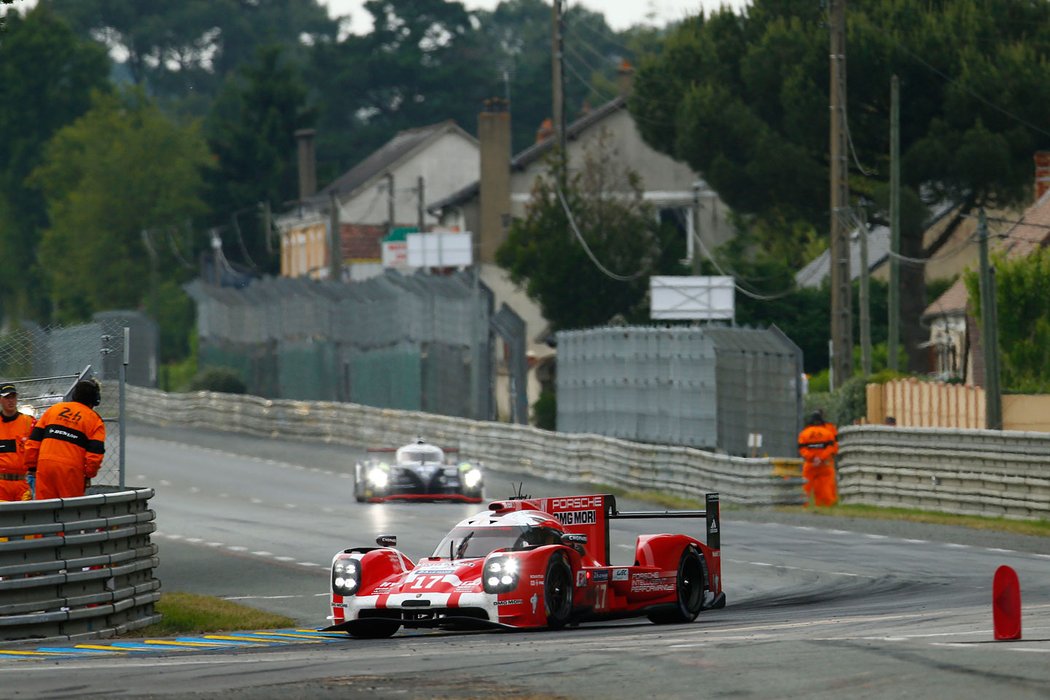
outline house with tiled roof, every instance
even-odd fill
[[[966,384],[983,386],[984,366],[979,327],[974,316],[964,279],[960,276],[951,286],[925,309],[922,320],[930,329],[930,338],[927,344],[933,354],[931,361],[933,373],[944,379],[962,379]],[[989,214],[989,250],[992,255],[998,254],[1010,259],[1026,256],[1050,244],[1050,192],[1041,187],[1036,192],[1042,191],[1036,202],[1018,218]],[[976,219],[971,219],[968,228],[972,262],[968,267],[973,270],[977,268]]]
[[[341,279],[364,279],[382,272],[382,239],[398,228],[428,229],[436,223],[436,218],[427,213],[427,202],[445,198],[477,179],[479,171],[478,141],[449,119],[438,124],[402,131],[362,161],[316,192],[313,181],[313,131],[299,132],[300,201],[293,209],[275,218],[281,241],[281,275],[287,277],[307,276],[316,279],[331,279],[334,271]],[[339,251],[335,260],[329,253],[332,249]]]
[[[440,227],[475,233],[481,279],[493,292],[497,304],[506,303],[524,320],[531,368],[527,391],[530,406],[538,397],[542,383],[552,381],[550,370],[554,351],[546,342],[552,335],[539,307],[495,263],[495,252],[507,238],[511,221],[525,217],[535,181],[549,171],[548,155],[555,149],[556,137],[548,121],[540,127],[535,143],[514,155],[510,152],[510,111],[505,103],[493,99],[479,118],[481,161],[480,177],[442,199],[432,199],[428,210],[438,218]],[[621,83],[622,94],[588,111],[566,127],[566,148],[569,173],[583,169],[588,160],[599,154],[621,167],[625,166],[639,176],[645,201],[652,205],[660,219],[677,225],[685,238],[688,257],[699,259],[705,248],[708,255],[736,234],[729,220],[730,210],[699,174],[684,163],[654,149],[644,141],[627,106],[628,81]]]
[[[641,178],[644,200],[652,205],[661,217],[677,224],[686,236],[688,253],[693,256],[695,233],[710,252],[736,234],[729,220],[729,209],[713,191],[708,188],[701,175],[684,163],[654,149],[644,141],[628,109],[626,97],[619,96],[590,110],[566,127],[566,146],[569,171],[581,168],[588,157],[594,155],[601,142],[608,152],[604,155],[629,168]],[[509,136],[503,139],[507,147],[502,153],[502,160],[493,164],[492,173],[483,171],[479,178],[445,198],[430,200],[429,209],[446,226],[462,230],[481,232],[480,257],[483,263],[492,262],[497,248],[505,240],[511,219],[524,217],[536,179],[546,173],[549,167],[546,158],[556,146],[556,138],[547,123],[538,130],[536,142],[513,156],[509,151]],[[495,197],[509,199],[499,216],[492,218],[497,230],[487,228],[482,209],[488,206],[484,191],[498,190]],[[504,171],[507,184],[493,188],[489,184],[497,177],[496,170]],[[509,135],[509,113],[505,129]],[[483,151],[485,137],[481,134]]]

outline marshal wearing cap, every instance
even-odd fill
[[[13,395],[17,395],[17,389],[12,383],[6,383],[0,386],[0,397],[5,397]]]

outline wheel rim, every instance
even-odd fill
[[[679,600],[684,610],[691,614],[699,611],[702,603],[703,574],[701,565],[698,557],[694,555],[686,558],[682,565],[680,573]]]
[[[548,615],[556,619],[564,619],[567,615],[567,609],[569,602],[569,577],[565,574],[565,565],[560,563],[552,568],[550,577],[546,587],[546,602]]]

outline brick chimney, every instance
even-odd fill
[[[620,96],[626,98],[630,96],[633,90],[634,69],[630,62],[625,59],[622,59],[617,71],[617,82]]]
[[[304,200],[316,194],[316,164],[314,138],[316,134],[316,129],[300,129],[295,132],[298,148],[299,200]]]
[[[509,102],[499,97],[485,101],[483,109],[479,116],[478,136],[480,144],[480,228],[478,234],[478,255],[480,263],[494,263],[495,252],[506,239],[510,216],[510,176],[511,132]]]
[[[1038,201],[1050,188],[1050,151],[1038,151],[1034,154],[1035,170],[1035,200]]]
[[[536,135],[536,143],[540,143],[554,136],[553,122],[551,118],[545,118],[538,129]]]

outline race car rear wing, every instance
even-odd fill
[[[616,506],[615,497],[610,495],[606,497],[607,518],[612,519],[689,518],[706,518],[707,545],[714,550],[720,549],[720,532],[719,493],[706,493],[705,498],[705,510],[676,510],[654,511],[619,511]]]
[[[706,495],[706,508],[702,510],[628,511],[618,511],[615,496],[611,494],[584,495],[534,499],[518,495],[509,499],[490,503],[489,509],[496,512],[505,512],[511,510],[535,509],[549,514],[559,521],[566,534],[586,535],[585,549],[604,565],[610,561],[609,523],[612,519],[706,518],[707,546],[713,550],[720,550],[719,496],[716,492]]]

